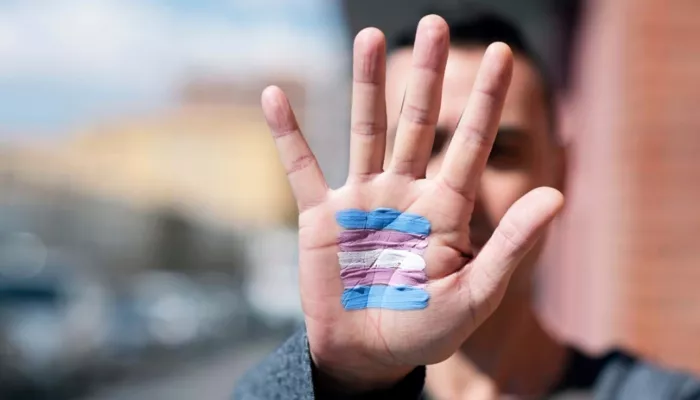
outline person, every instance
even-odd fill
[[[600,358],[591,358],[557,341],[540,325],[532,305],[534,268],[542,249],[542,235],[563,204],[565,153],[557,137],[553,92],[542,64],[513,23],[494,13],[470,11],[446,16],[428,15],[419,22],[416,34],[398,35],[387,60],[385,38],[379,30],[370,27],[358,33],[354,45],[353,86],[349,175],[343,188],[330,190],[300,131],[288,101],[279,89],[271,86],[262,93],[262,106],[299,207],[300,287],[306,326],[239,381],[234,392],[235,399],[423,399],[555,398],[575,392],[589,393],[597,399],[700,399],[700,382],[688,374],[666,370],[617,351]],[[373,210],[397,210],[396,221],[407,215],[429,221],[429,233],[424,253],[427,303],[390,302],[385,291],[375,303],[365,297],[357,305],[347,300],[356,287],[341,279],[339,244],[347,224],[338,215],[356,209],[367,226]]]

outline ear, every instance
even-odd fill
[[[555,165],[555,188],[566,195],[567,189],[568,172],[569,152],[569,148],[568,143],[562,143],[554,145],[557,146],[556,152]]]
[[[557,102],[557,113],[558,119],[557,132],[555,132],[556,142],[554,145],[556,147],[555,168],[555,188],[566,194],[568,175],[569,177],[569,166],[572,161],[571,157],[573,156],[572,147],[576,116],[574,104],[572,100],[572,96],[560,96]]]

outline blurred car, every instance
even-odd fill
[[[0,277],[0,338],[3,351],[0,361],[0,373],[2,385],[15,386],[19,385],[48,389],[59,386],[88,369],[95,361],[104,340],[106,293],[103,287],[83,274],[78,277],[71,268],[47,263],[35,276],[20,276],[4,275]]]
[[[245,328],[236,322],[245,321],[246,309],[232,285],[227,285],[225,276],[214,279],[206,279],[196,280],[184,274],[162,271],[146,271],[136,277],[130,290],[129,297],[133,305],[133,313],[144,322],[145,329],[154,345],[167,348],[193,345],[215,339],[235,335],[235,329]]]

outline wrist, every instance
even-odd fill
[[[370,363],[351,363],[346,364],[324,359],[317,356],[311,351],[311,356],[314,369],[314,382],[320,388],[348,394],[367,392],[391,388],[401,381],[414,370],[417,366],[401,365],[388,366]]]

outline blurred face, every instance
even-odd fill
[[[545,105],[543,88],[538,74],[528,61],[516,53],[512,80],[502,114],[500,126],[487,166],[483,174],[471,225],[471,240],[475,251],[479,251],[511,205],[530,190],[540,186],[558,187],[562,173],[561,150],[550,137],[547,109]],[[449,143],[465,106],[479,67],[485,48],[477,47],[453,46],[450,50],[444,81],[440,113],[431,158],[427,172],[427,178],[434,176],[439,170]],[[392,149],[401,106],[411,67],[411,48],[397,50],[389,56],[387,68],[387,109],[389,125],[388,152]],[[541,243],[528,256],[512,278],[509,290],[530,289],[532,268],[541,250]]]

